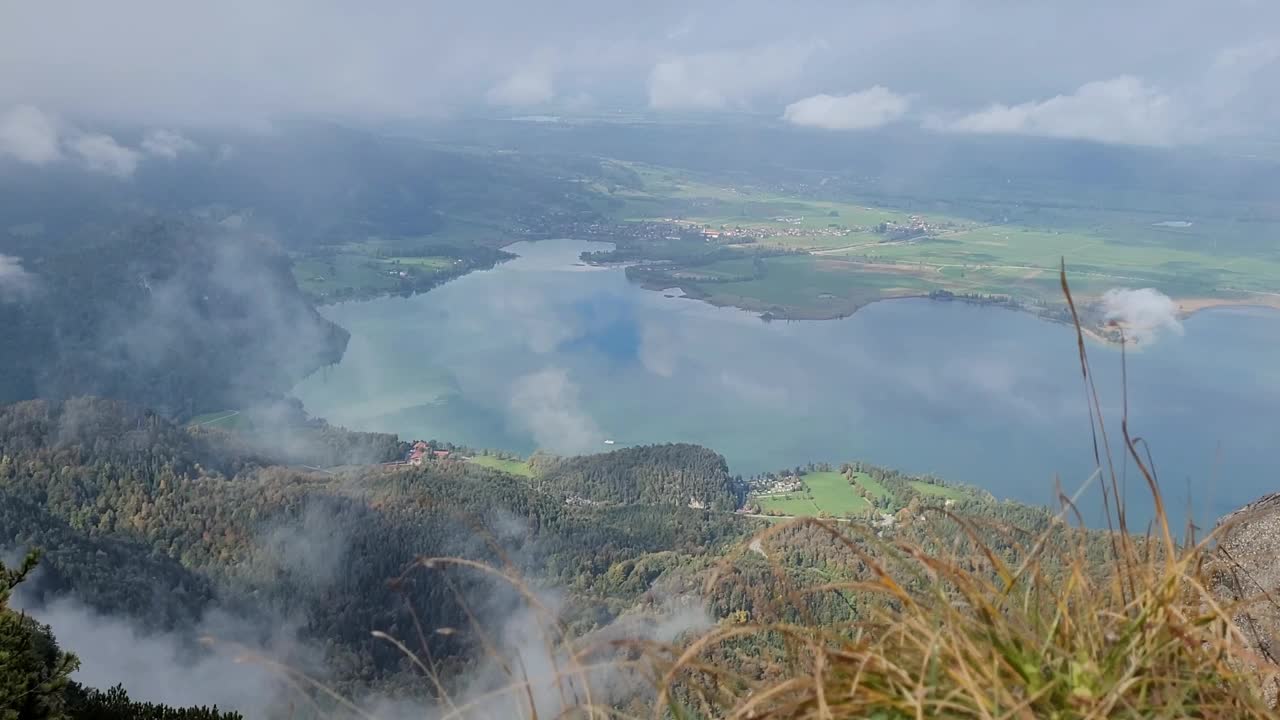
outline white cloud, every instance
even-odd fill
[[[648,86],[650,107],[657,109],[683,109],[710,110],[741,106],[761,96],[782,91],[802,74],[808,61],[822,44],[809,42],[789,45],[771,45],[743,51],[716,51],[676,57],[656,64],[650,72]]]
[[[507,77],[504,81],[489,90],[486,94],[488,104],[514,107],[544,104],[550,101],[554,96],[554,84],[552,74],[548,69],[533,67],[520,70]]]
[[[1101,300],[1101,308],[1106,322],[1115,321],[1123,326],[1126,336],[1138,342],[1154,341],[1163,331],[1170,331],[1180,335],[1183,330],[1179,317],[1177,304],[1169,297],[1152,288],[1131,289],[1117,288],[1106,291]]]
[[[24,163],[35,165],[44,165],[59,159],[60,155],[57,127],[53,119],[37,108],[27,105],[19,105],[0,115],[0,155],[9,155]]]
[[[1018,134],[1090,140],[1107,143],[1165,146],[1187,139],[1192,130],[1187,126],[1185,115],[1174,98],[1134,76],[1124,75],[1107,80],[1087,83],[1069,95],[1059,95],[1043,101],[1033,101],[1015,105],[994,104],[986,109],[940,125],[944,129],[961,132],[996,134]]]
[[[134,0],[118,3],[45,2],[8,3],[0,35],[0,107],[23,102],[92,124],[101,118],[144,127],[231,126],[261,128],[278,118],[319,115],[347,120],[426,119],[452,115],[486,99],[514,70],[534,63],[553,67],[557,98],[588,92],[604,107],[732,108],[747,105],[780,114],[786,102],[832,88],[906,87],[941,110],[979,110],[994,98],[1010,104],[1050,98],[1090,80],[1130,73],[1190,101],[1197,78],[1216,62],[1241,79],[1234,106],[1206,116],[1202,125],[1238,120],[1245,128],[1273,128],[1280,111],[1280,90],[1271,67],[1242,73],[1265,58],[1280,22],[1280,3],[1226,0],[1205,13],[1206,0],[1081,0],[1066,14],[1057,3],[1001,3],[990,0],[940,0],[924,3],[811,1],[799,12],[788,3],[741,1],[602,3],[597,0],[527,3],[505,0],[441,3],[388,0],[369,12],[350,14],[340,3],[234,0],[211,4]],[[1089,38],[1088,52],[1080,52],[1080,37]],[[55,54],[47,39],[61,39]]]
[[[547,294],[516,284],[505,286],[491,294],[488,299],[490,309],[497,317],[518,317],[520,321],[517,326],[521,338],[531,351],[538,354],[550,353],[564,343],[580,336],[583,330],[576,316],[560,312],[553,304]]]
[[[0,302],[23,299],[32,293],[36,286],[36,276],[23,268],[21,258],[0,254]]]
[[[199,146],[178,132],[164,129],[157,129],[147,133],[142,142],[141,146],[144,151],[155,156],[172,159],[183,153],[197,150]]]
[[[650,372],[661,377],[669,378],[673,376],[680,361],[682,344],[668,324],[643,321],[640,330],[640,345],[638,351],[638,357],[643,367]]]
[[[121,145],[109,135],[98,133],[80,135],[71,144],[72,149],[77,153],[88,170],[107,174],[120,178],[129,178],[134,172],[138,164],[140,155],[137,151]]]
[[[821,94],[802,99],[787,106],[783,116],[786,121],[796,125],[841,130],[869,129],[882,126],[901,118],[906,112],[910,104],[909,98],[895,93],[879,84],[868,89],[841,96]]]
[[[251,717],[268,716],[289,697],[287,686],[281,676],[254,662],[244,662],[241,658],[258,656],[293,664],[307,660],[306,668],[316,665],[320,652],[297,641],[294,625],[282,622],[264,648],[254,641],[259,630],[218,609],[209,612],[194,635],[208,635],[219,641],[210,652],[197,651],[192,638],[176,633],[156,633],[147,630],[144,625],[126,617],[104,616],[70,598],[59,598],[42,606],[24,606],[24,597],[17,604],[41,622],[50,625],[60,644],[80,658],[80,668],[72,677],[90,687],[105,689],[121,683],[135,700],[182,706],[201,704],[239,710]]]
[[[540,447],[556,452],[571,453],[583,453],[600,449],[604,437],[597,425],[581,406],[579,400],[580,389],[562,368],[550,368],[519,377],[512,385],[510,396],[510,408],[513,418],[526,430],[531,433]]]

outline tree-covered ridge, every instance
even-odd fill
[[[750,532],[751,524],[729,513],[656,505],[579,505],[533,487],[529,480],[451,459],[393,470],[370,464],[329,473],[271,464],[232,434],[176,426],[157,415],[105,400],[79,399],[62,403],[35,401],[0,407],[0,546],[48,548],[46,573],[32,594],[37,598],[70,594],[100,613],[144,618],[151,627],[182,633],[213,608],[232,610],[266,635],[277,617],[302,617],[301,640],[322,646],[335,680],[353,688],[388,682],[408,671],[400,651],[370,636],[374,629],[399,638],[416,638],[416,622],[461,630],[427,637],[431,654],[454,666],[477,652],[464,602],[497,597],[474,575],[452,570],[412,573],[403,583],[387,584],[422,556],[454,555],[513,569],[547,585],[571,589],[564,620],[584,631],[605,623],[644,594],[662,572],[688,565],[692,558],[720,553]],[[619,573],[638,564],[652,568],[644,573]],[[659,473],[660,460],[650,457],[646,469]],[[616,472],[628,476],[636,469],[626,465]]]
[[[427,567],[419,558],[455,555],[526,577],[536,591],[558,596],[557,619],[579,638],[603,631],[619,619],[681,598],[710,622],[855,622],[878,606],[876,598],[823,589],[834,582],[864,582],[873,576],[870,558],[886,558],[901,541],[955,554],[980,574],[993,572],[993,557],[1012,563],[1025,551],[1027,537],[1055,527],[1050,513],[975,495],[947,505],[922,500],[912,478],[857,465],[906,500],[899,522],[885,528],[861,521],[776,527],[734,511],[739,486],[714,452],[691,445],[642,446],[585,458],[534,457],[528,476],[506,473],[465,460],[465,449],[415,467],[362,464],[322,471],[278,464],[245,434],[179,426],[156,414],[109,400],[81,398],[62,402],[33,401],[0,407],[0,547],[40,547],[47,552],[41,575],[26,588],[34,603],[70,596],[105,616],[136,618],[149,628],[192,639],[210,613],[232,614],[244,623],[238,642],[267,642],[285,617],[297,622],[297,648],[317,648],[327,681],[352,696],[370,690],[433,695],[397,648],[371,635],[375,630],[425,648],[445,678],[462,683],[486,650],[472,618],[498,627],[518,613],[519,599],[501,584],[448,564]],[[762,677],[782,672],[769,642],[726,649],[724,664]],[[324,425],[335,446],[366,448],[360,436]],[[983,539],[993,556],[978,551],[972,533]],[[963,509],[967,526],[947,515]],[[419,627],[450,629],[420,635]]]
[[[536,465],[539,472],[539,486],[553,492],[562,493],[591,502],[678,505],[724,511],[736,509],[740,500],[740,494],[723,457],[713,451],[692,444],[666,444],[626,448],[603,454],[559,459],[543,459]]]
[[[306,374],[341,357],[349,335],[321,317],[299,291],[285,256],[262,238],[200,223],[171,220],[152,220],[120,230],[104,231],[83,242],[65,245],[51,242],[23,253],[24,268],[32,279],[26,292],[0,299],[0,332],[7,340],[0,352],[0,401],[91,394],[125,399],[171,414],[186,415],[240,405],[284,392]]]

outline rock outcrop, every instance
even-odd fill
[[[1280,666],[1280,493],[1272,493],[1221,518],[1218,523],[1216,543],[1210,566],[1215,592],[1224,602],[1242,604],[1235,618],[1237,624],[1261,660]],[[1280,685],[1273,679],[1265,689],[1268,702],[1274,707],[1280,691]]]

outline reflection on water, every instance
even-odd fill
[[[600,245],[568,240],[511,246],[522,256],[491,271],[472,274],[421,296],[342,304],[323,311],[353,333],[344,362],[303,382],[296,391],[311,412],[350,427],[529,452],[539,447],[561,452],[600,452],[609,438],[621,445],[669,441],[700,442],[726,455],[735,473],[746,474],[809,462],[859,459],[986,487],[999,496],[1039,502],[1052,500],[1055,475],[1069,491],[1090,473],[1094,458],[1072,330],[1018,312],[953,303],[907,300],[877,303],[842,321],[766,323],[747,313],[637,288],[627,282],[621,269],[586,268],[577,262],[577,253]],[[1184,508],[1189,487],[1201,521],[1276,488],[1270,474],[1280,422],[1280,313],[1257,310],[1213,310],[1187,320],[1184,335],[1170,334],[1129,358],[1131,427],[1150,441],[1170,503]],[[1104,405],[1115,415],[1121,405],[1119,352],[1093,344],[1090,351]],[[1129,485],[1136,489],[1141,479],[1130,469]]]

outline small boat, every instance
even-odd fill
[[[615,441],[611,439],[604,440],[604,444],[609,445],[614,445]]]

